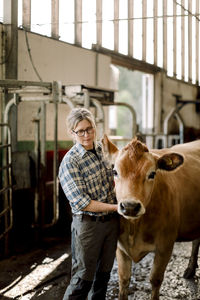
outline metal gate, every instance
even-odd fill
[[[0,165],[0,174],[1,172],[0,181],[1,182],[0,189],[0,238],[1,244],[3,248],[4,255],[7,255],[9,248],[8,233],[11,229],[13,225],[12,199],[13,186],[12,185],[12,178],[11,155],[11,131],[9,125],[2,122],[0,125],[2,129],[2,135],[0,147],[0,156],[1,154],[0,160],[1,164]]]

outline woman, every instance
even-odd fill
[[[59,177],[60,183],[71,207],[73,216],[71,230],[72,228],[72,275],[70,283],[65,293],[63,300],[72,299],[78,299],[82,300],[87,299],[97,299],[101,300],[105,299],[106,295],[107,286],[114,260],[118,234],[118,220],[117,207],[114,189],[114,183],[112,169],[107,167],[103,159],[101,144],[96,142],[96,128],[94,118],[90,111],[84,108],[75,108],[70,113],[67,120],[67,125],[70,133],[72,134],[75,144],[64,157],[59,168]]]

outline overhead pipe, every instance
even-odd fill
[[[130,104],[121,102],[116,102],[112,103],[105,101],[100,102],[105,105],[116,106],[123,106],[127,107],[130,111],[132,116],[132,137],[133,139],[136,135],[137,131],[136,113],[134,109]]]
[[[175,112],[175,117],[176,117],[179,124],[179,129],[180,143],[184,143],[184,125],[183,121],[178,112],[176,114]]]
[[[164,140],[164,148],[168,147],[168,127],[169,121],[172,116],[174,116],[176,117],[179,124],[179,128],[180,142],[182,142],[183,144],[184,138],[184,124],[180,116],[177,111],[178,109],[177,107],[173,107],[167,115],[164,120],[163,126]]]
[[[97,110],[97,115],[96,120],[97,126],[98,124],[100,125],[100,129],[99,133],[100,137],[102,137],[104,132],[104,118],[105,120],[103,107],[101,103],[101,102],[96,99],[92,98],[90,99],[92,103],[93,103]]]
[[[72,110],[75,106],[75,104],[72,99],[71,99],[67,97],[63,96],[62,98],[62,102],[63,102],[69,105],[69,106]]]
[[[89,93],[87,89],[83,89],[84,95],[84,107],[88,109],[89,109],[90,105],[90,98]]]
[[[16,94],[14,94],[12,99],[9,100],[5,107],[4,114],[4,123],[8,123],[8,118],[10,110],[12,106],[12,105],[16,105],[17,103],[17,99]]]

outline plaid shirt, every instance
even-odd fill
[[[83,209],[89,204],[91,200],[95,200],[106,203],[116,203],[116,199],[114,191],[114,181],[112,168],[108,167],[103,159],[102,148],[100,142],[97,146],[96,149],[97,156],[93,153],[91,151],[87,151],[82,145],[77,143],[70,149],[64,157],[60,165],[59,170],[59,177],[60,183],[65,194],[69,202],[72,209],[72,213],[79,214],[83,213],[82,209]],[[84,214],[95,215],[102,215],[106,213],[97,213],[84,211]]]

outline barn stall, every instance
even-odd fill
[[[41,31],[44,20],[41,15],[39,22],[33,22],[35,1],[26,0],[20,1],[5,0],[0,2],[0,32],[0,52],[1,148],[0,254],[2,266],[2,281],[1,294],[5,299],[10,298],[29,297],[33,289],[41,295],[41,299],[48,298],[48,275],[33,287],[9,293],[12,286],[20,286],[21,279],[27,276],[28,287],[30,283],[31,270],[41,261],[41,266],[51,266],[54,260],[68,269],[67,245],[69,245],[71,215],[69,207],[63,196],[57,181],[57,171],[59,163],[64,154],[72,145],[65,126],[65,119],[71,107],[84,106],[89,108],[95,113],[99,137],[106,131],[117,145],[124,145],[136,134],[146,142],[149,147],[161,148],[199,138],[200,121],[199,114],[199,1],[140,1],[138,8],[135,1],[110,1],[110,6],[104,1],[93,1],[91,15],[87,17],[84,14],[87,3],[82,0],[72,1],[73,5],[63,9],[64,1],[45,1],[46,8],[51,12],[49,22],[45,21],[49,30],[47,34]],[[190,299],[198,299],[198,270],[194,281],[185,281],[175,266],[177,257],[181,257],[181,270],[186,267],[190,254],[191,244],[175,244],[175,251],[172,257],[172,265],[167,284],[171,284],[172,290],[164,283],[160,299],[181,299],[184,295]],[[150,292],[148,277],[152,256],[150,255],[137,266],[130,290],[135,286],[138,294],[135,299],[144,299]],[[135,73],[140,72],[141,81],[134,77],[132,85],[136,84],[135,91],[129,91],[127,85],[121,87],[122,68]],[[61,30],[62,10],[71,12],[74,17],[70,22],[74,36],[72,40],[68,40],[68,27]],[[87,20],[82,18],[92,18],[96,13],[96,32],[89,46],[85,44],[90,28],[85,26]],[[117,267],[115,263],[108,293],[108,299],[116,298],[118,286],[117,279]],[[64,269],[53,286],[58,285],[61,295],[65,288],[64,283],[68,278]],[[48,259],[48,251],[59,242],[61,246],[57,258]],[[105,36],[105,23],[111,24],[111,33],[113,45],[108,45]],[[19,269],[16,264],[27,254],[27,261],[20,274],[11,270]],[[35,262],[28,263],[33,250],[42,255],[40,260],[37,255]],[[123,135],[117,127],[122,127],[123,123],[128,123],[128,134]],[[120,118],[116,111],[121,108],[125,109],[125,117]],[[127,39],[122,41],[121,29],[127,34]],[[179,293],[175,286],[179,284],[183,287]],[[141,35],[137,36],[136,27],[141,29]],[[105,17],[105,11],[110,11],[110,17]],[[135,96],[128,99],[131,92]],[[65,19],[65,26],[70,25]],[[162,35],[158,29],[162,27]],[[149,28],[154,28],[150,34]],[[30,268],[24,270],[27,264]],[[127,49],[122,48],[126,43]],[[140,95],[136,96],[139,89]]]

